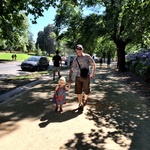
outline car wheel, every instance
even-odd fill
[[[40,71],[40,67],[38,65],[36,68],[36,71]]]
[[[49,68],[49,64],[46,68],[47,71]]]
[[[26,69],[22,68],[21,67],[22,71],[26,71],[24,70]]]

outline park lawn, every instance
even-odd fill
[[[12,60],[12,54],[16,54],[14,53],[0,53],[0,60],[9,60],[7,61]],[[32,55],[24,54],[16,53],[17,56],[16,60],[24,60],[30,57]]]
[[[16,60],[18,60],[22,61],[28,58],[34,54],[29,55],[31,54],[27,54],[15,53],[2,53],[1,51],[0,56],[0,60],[7,61],[11,61],[12,59],[12,55],[14,54],[18,55],[17,56]],[[53,59],[50,57],[49,57],[48,56],[49,60]]]

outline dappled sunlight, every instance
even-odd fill
[[[137,91],[119,81],[117,76],[113,74],[109,74],[108,71],[106,75],[106,70],[102,69],[100,73],[96,78],[91,84],[91,93],[87,103],[90,107],[86,114],[87,119],[94,121],[96,126],[98,130],[91,130],[91,133],[76,133],[74,139],[68,141],[62,149],[78,149],[80,145],[84,146],[84,149],[92,149],[113,150],[142,149],[141,145],[144,139],[141,140],[142,133],[148,138],[144,140],[150,140],[148,139],[150,132],[149,132],[150,115],[150,111],[148,103],[143,103],[144,97],[137,95]],[[126,80],[130,77],[123,77],[122,80]],[[142,127],[142,131],[138,132]],[[143,124],[143,122],[146,123],[147,124]],[[144,146],[147,147],[147,145]]]
[[[2,113],[0,130],[1,131],[0,136],[6,135],[20,128],[20,121],[22,121],[26,119],[29,120],[29,119],[32,121],[39,120],[40,117],[44,114],[49,115],[47,116],[51,118],[48,119],[48,123],[51,119],[52,122],[59,121],[59,118],[53,119],[54,114],[53,112],[55,107],[52,101],[53,96],[54,94],[54,90],[56,86],[57,83],[51,83],[53,84],[47,83],[43,83],[45,84],[40,84],[36,86],[32,89],[21,96],[14,98],[15,99],[9,102],[4,105],[1,105],[1,111]],[[63,115],[63,118],[60,118],[62,121],[60,122],[66,121],[73,118],[81,114],[79,113],[72,114],[70,110],[70,108],[78,107],[78,102],[76,96],[74,93],[73,85],[70,90],[71,91],[67,91],[67,97],[66,95],[67,100],[67,104],[64,106],[67,110],[67,107],[69,107],[67,112]],[[77,102],[74,105],[73,104],[73,102]],[[48,111],[48,113],[45,112]]]
[[[6,120],[7,116],[5,119],[5,120],[1,118],[0,125],[0,138],[4,136],[5,135],[7,135],[12,132],[18,129],[19,127],[20,126],[15,123],[16,118],[17,120],[18,118],[17,117],[10,119],[12,120],[7,119],[9,120]]]
[[[90,149],[107,150],[119,150],[148,149],[148,145],[142,143],[149,143],[149,137],[150,133],[149,129],[150,119],[150,105],[142,94],[138,90],[134,89],[131,85],[126,83],[126,80],[130,80],[128,76],[120,76],[120,74],[113,72],[110,69],[104,68],[102,69],[97,69],[97,74],[94,79],[91,80],[91,92],[87,101],[87,104],[82,112],[77,110],[78,104],[77,96],[74,92],[74,82],[71,86],[71,89],[68,91],[66,96],[67,104],[64,105],[64,110],[61,114],[54,112],[55,107],[52,99],[54,94],[54,90],[58,81],[50,83],[50,82],[39,84],[29,91],[15,98],[11,101],[5,104],[0,106],[1,110],[0,127],[0,137],[11,135],[13,135],[9,133],[15,133],[14,131],[18,130],[21,132],[18,134],[22,135],[20,128],[26,127],[24,128],[36,127],[36,131],[39,135],[44,134],[46,130],[51,134],[44,138],[49,142],[50,139],[58,138],[59,140],[63,140],[59,149],[69,149],[67,150],[81,149],[81,147],[86,150]],[[33,137],[36,138],[37,136],[31,134]],[[60,135],[59,132],[63,133],[63,135]],[[55,136],[55,131],[58,132]],[[54,134],[51,136],[52,132]],[[64,132],[65,134],[65,139],[64,137]],[[65,126],[65,133],[64,130],[63,132]]]
[[[149,119],[147,117],[149,117],[148,114],[150,114],[150,112],[147,107],[147,110],[144,111],[144,114],[145,114],[145,111],[147,111],[147,115],[143,115],[143,111],[141,109],[139,109],[140,112],[138,112],[139,113],[139,115],[134,115],[137,114],[137,108],[141,108],[141,105],[140,104],[137,104],[137,108],[132,109],[128,109],[128,108],[126,110],[120,108],[119,102],[118,105],[112,102],[95,100],[97,103],[96,105],[94,104],[94,105],[90,105],[90,104],[93,104],[94,99],[90,101],[92,103],[89,104],[88,102],[89,105],[92,107],[88,109],[87,114],[86,115],[88,119],[95,122],[95,126],[99,127],[97,128],[99,130],[91,129],[91,132],[90,133],[75,133],[75,136],[74,139],[70,140],[65,145],[64,147],[61,147],[61,149],[78,149],[80,145],[84,146],[84,149],[102,149],[103,150],[111,149],[111,150],[123,150],[126,149],[130,149],[132,147],[133,149],[134,145],[132,145],[132,143],[136,142],[137,145],[137,148],[139,146],[138,142],[141,143],[141,142],[138,141],[135,141],[134,137],[135,137],[135,134],[138,137],[139,136],[139,140],[141,135],[141,134],[139,134],[140,127],[142,125],[144,127],[144,125],[141,120],[144,120]],[[147,134],[147,138],[149,136],[149,133],[143,133],[143,134]],[[147,131],[148,127],[145,127]],[[95,105],[96,107],[93,107]]]

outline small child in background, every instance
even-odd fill
[[[60,77],[59,82],[58,80],[58,85],[56,86],[54,96],[52,101],[56,104],[56,106],[55,111],[58,112],[56,111],[62,112],[63,111],[62,106],[64,104],[66,104],[66,91],[70,89],[70,83],[67,87],[66,82],[66,81],[65,77]]]

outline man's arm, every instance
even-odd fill
[[[93,78],[94,78],[96,69],[96,65],[94,61],[91,63],[92,67],[92,71],[90,77]]]
[[[69,74],[69,83],[72,83],[72,75],[74,70],[75,69],[71,68]]]

